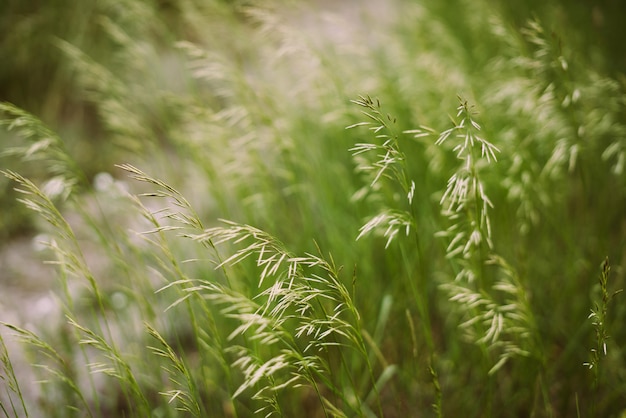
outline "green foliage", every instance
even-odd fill
[[[9,410],[12,416],[19,416],[18,408],[22,410],[25,416],[28,416],[28,408],[26,407],[24,397],[20,388],[20,385],[15,373],[6,345],[2,337],[0,335],[0,359],[2,362],[2,374],[0,377],[3,383],[4,389],[6,396],[7,404],[0,402],[0,408],[5,416],[9,416]]]
[[[596,347],[591,349],[591,359],[589,363],[585,363],[594,371],[594,378],[593,382],[594,386],[598,384],[598,370],[601,355],[607,356],[607,341],[609,338],[606,326],[608,307],[614,296],[622,291],[621,289],[610,294],[608,290],[608,281],[610,270],[610,266],[608,258],[602,263],[599,281],[601,294],[601,302],[595,303],[593,308],[589,317],[592,321],[595,330],[596,338]]]
[[[620,416],[626,411],[624,349],[626,310],[612,301],[611,283],[622,283],[625,275],[626,129],[623,69],[606,58],[591,61],[591,48],[572,24],[587,9],[575,6],[566,15],[560,1],[535,6],[536,15],[521,19],[517,4],[484,0],[394,2],[373,11],[295,2],[189,2],[101,1],[98,5],[40,9],[46,35],[36,39],[27,23],[37,16],[14,1],[6,10],[29,17],[10,36],[56,51],[42,56],[42,67],[32,66],[33,86],[28,98],[0,104],[0,121],[11,144],[2,151],[2,173],[32,217],[32,228],[44,242],[41,255],[55,267],[57,282],[44,284],[55,293],[58,309],[44,319],[33,306],[31,319],[3,325],[25,347],[26,365],[10,353],[6,334],[0,334],[0,410],[2,416],[115,416],[194,417],[302,416],[348,417],[399,416]],[[38,78],[49,65],[57,70],[51,88],[41,90]],[[615,261],[611,282],[607,258],[597,285],[594,265],[608,256]],[[39,382],[35,392],[21,378],[23,369],[32,369]],[[18,55],[15,66],[21,68],[36,58]],[[16,76],[2,64],[0,78]],[[610,6],[599,3],[593,13],[606,13]],[[611,51],[618,47],[611,41],[598,50]],[[50,110],[56,102],[72,112]],[[1,47],[16,55],[13,42]],[[0,197],[3,209],[14,196]],[[54,23],[65,16],[69,27]]]

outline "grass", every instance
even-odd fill
[[[93,115],[65,122],[51,108],[17,100],[0,104],[1,123],[12,146],[3,150],[3,174],[31,215],[27,217],[46,249],[40,255],[55,267],[56,314],[32,322],[4,324],[0,339],[0,415],[5,416],[73,416],[236,417],[259,416],[363,417],[428,416],[622,416],[625,412],[623,307],[618,293],[624,282],[626,186],[623,167],[626,153],[623,72],[601,54],[599,59],[571,23],[584,14],[583,6],[563,12],[559,2],[536,8],[535,18],[525,18],[509,3],[455,1],[444,5],[426,0],[417,4],[399,1],[355,24],[337,7],[325,14],[302,3],[270,4],[209,2],[135,3],[123,20],[108,1],[89,11],[95,30],[51,28],[59,73],[49,90],[41,91],[49,104],[62,99],[54,94],[66,84],[76,99],[71,105]],[[25,363],[7,341],[14,337],[25,348]],[[96,143],[92,152],[88,139],[92,131],[107,144]]]

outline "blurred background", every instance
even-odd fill
[[[154,145],[160,150],[172,144],[168,130],[177,122],[173,103],[169,99],[182,101],[192,95],[197,84],[178,42],[195,42],[223,59],[230,58],[242,70],[272,73],[267,62],[255,67],[255,61],[261,53],[251,36],[260,23],[246,13],[246,7],[257,3],[242,1],[205,1],[86,2],[77,6],[73,3],[6,0],[2,6],[2,65],[0,69],[0,95],[3,99],[37,116],[62,137],[66,145],[89,178],[100,172],[112,170],[112,165],[130,153],[143,154]],[[467,58],[469,70],[479,73],[498,52],[488,35],[471,26],[486,13],[495,13],[509,26],[519,31],[532,18],[538,19],[585,65],[621,81],[626,67],[626,55],[622,40],[626,34],[621,21],[623,5],[617,0],[571,3],[564,0],[512,2],[486,1],[472,9],[462,1],[436,2],[332,2],[328,1],[264,3],[294,30],[317,48],[340,48],[349,43],[361,54],[375,54],[383,37],[390,37],[396,43],[410,40],[410,35],[395,32],[410,24],[402,20],[402,9],[420,7],[428,10],[438,26],[458,32],[459,52]],[[32,232],[32,220],[16,201],[11,184],[3,179],[2,194],[3,217],[0,232],[5,239]],[[127,103],[128,117],[145,131],[123,137],[124,128],[107,119],[108,110],[99,98],[119,88],[126,97],[136,90],[135,103]],[[445,46],[432,44],[432,50],[424,48],[404,44],[404,54],[432,53]],[[367,91],[373,74],[362,74],[361,89],[347,92],[346,100]],[[220,101],[219,90],[205,87],[202,99]],[[3,147],[16,142],[9,133],[3,132]],[[302,61],[292,70],[315,71]],[[441,44],[451,42],[447,33],[442,35]],[[268,39],[263,47],[281,47],[274,44]],[[5,159],[3,165],[13,167],[12,162]],[[368,31],[368,25],[379,25]],[[338,58],[336,66],[344,64]]]
[[[143,147],[165,148],[172,143],[168,130],[176,123],[175,100],[182,101],[195,93],[196,81],[178,42],[193,42],[238,66],[237,70],[272,72],[267,63],[256,67],[255,62],[261,54],[252,37],[259,23],[244,10],[255,2],[237,1],[204,1],[86,2],[80,5],[62,2],[7,0],[2,5],[0,91],[1,98],[37,116],[62,137],[66,145],[89,178],[102,171],[111,171],[112,164]],[[449,36],[458,36],[456,47],[468,70],[479,74],[498,51],[486,28],[474,27],[476,21],[489,18],[485,14],[497,14],[503,23],[519,31],[532,18],[538,19],[583,64],[622,82],[626,60],[623,42],[625,31],[620,21],[624,7],[619,0],[604,0],[574,3],[552,0],[515,2],[486,1],[472,9],[462,1],[437,2],[332,2],[328,1],[263,3],[309,42],[320,42],[314,48],[340,48],[349,43],[361,54],[377,54],[382,37],[390,37],[394,43],[389,48],[399,48],[398,43],[410,41],[409,24],[402,19],[402,8],[424,8],[437,21],[433,24],[457,32],[442,34],[439,46],[434,33],[431,47],[402,44],[404,54],[433,53],[451,42]],[[2,180],[3,217],[0,232],[5,240],[32,231],[32,219],[17,203],[10,182]],[[99,99],[117,89],[126,96],[128,117],[145,131],[123,136],[124,127],[107,118],[109,110]],[[358,86],[344,86],[346,100],[367,91],[373,74],[364,74]],[[205,87],[203,100],[213,99],[219,106],[220,94],[215,87]],[[302,59],[292,71],[313,71]],[[15,142],[10,134],[2,132],[3,147]],[[264,47],[280,48],[273,39],[265,41]],[[2,164],[13,168],[12,162],[5,159]],[[334,65],[343,65],[340,58]]]

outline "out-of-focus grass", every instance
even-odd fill
[[[58,416],[149,416],[252,416],[257,410],[278,415],[343,416],[618,416],[624,411],[623,308],[606,296],[623,286],[626,226],[624,95],[620,64],[607,53],[620,47],[610,40],[593,46],[615,28],[611,4],[597,4],[586,22],[586,7],[565,8],[558,2],[537,4],[531,11],[513,2],[426,1],[363,6],[238,2],[104,2],[67,11],[48,5],[35,12],[13,2],[8,9],[25,20],[12,34],[43,50],[41,68],[33,58],[30,92],[5,92],[28,113],[4,104],[2,117],[15,148],[3,162],[5,174],[36,216],[50,225],[33,227],[48,234],[48,254],[57,263],[61,328],[46,329],[42,323],[10,328],[25,341],[44,383],[38,405],[13,383],[9,353],[3,352],[7,390],[1,399],[5,416],[21,416],[16,406],[26,397],[26,408]],[[612,273],[605,266],[598,286],[599,263],[609,256]],[[6,79],[20,79],[14,67],[6,66]],[[45,82],[48,65],[56,69],[49,86]],[[2,48],[17,54],[12,41]],[[586,38],[586,26],[599,31]]]

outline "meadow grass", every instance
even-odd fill
[[[364,7],[357,22],[339,6],[324,13],[301,2],[260,4],[188,1],[169,8],[149,2],[123,2],[130,7],[122,19],[114,2],[104,2],[89,15],[97,23],[98,49],[88,31],[53,39],[80,100],[96,114],[98,135],[116,152],[92,163],[76,144],[48,125],[38,113],[2,102],[0,123],[14,146],[3,151],[3,175],[17,190],[20,202],[42,222],[33,224],[47,248],[41,255],[56,268],[56,321],[4,324],[0,340],[0,411],[3,416],[109,416],[200,417],[295,416],[328,417],[463,416],[622,416],[626,410],[622,295],[626,256],[626,222],[624,85],[604,61],[594,65],[569,22],[552,23],[558,13],[545,8],[534,19],[519,21],[504,4],[458,0],[447,5],[427,0],[419,3],[396,1],[368,16]],[[13,335],[23,344],[29,364],[17,361],[5,341]],[[20,380],[19,368],[32,368],[38,383]]]

